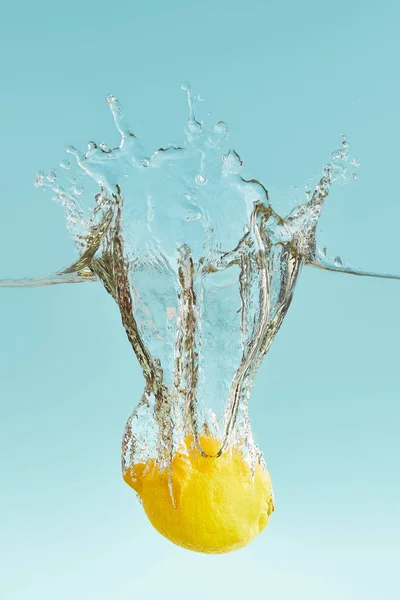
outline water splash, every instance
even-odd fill
[[[329,262],[326,249],[318,251],[316,245],[316,228],[331,188],[336,181],[351,182],[359,163],[349,155],[349,143],[343,134],[340,146],[332,154],[315,189],[306,188],[304,202],[283,219],[271,206],[266,188],[257,179],[244,179],[240,154],[227,146],[227,125],[221,121],[211,128],[196,118],[198,98],[186,83],[189,111],[184,145],[172,144],[151,153],[146,152],[130,128],[118,100],[111,94],[106,99],[121,137],[119,147],[111,148],[104,142],[90,142],[84,154],[71,145],[66,151],[79,168],[76,174],[68,158],[60,163],[61,171],[37,172],[33,185],[51,191],[55,200],[64,208],[68,228],[73,237],[78,257],[71,266],[50,277],[18,281],[1,281],[0,285],[31,286],[99,280],[118,305],[128,339],[143,370],[145,385],[143,396],[127,422],[122,447],[122,466],[124,471],[139,461],[155,455],[162,464],[168,465],[174,452],[184,438],[191,435],[204,455],[199,439],[202,432],[210,433],[221,440],[220,454],[232,443],[243,443],[252,464],[264,461],[252,437],[248,411],[248,403],[255,373],[279,329],[291,303],[295,285],[304,264],[345,273],[400,279],[398,275],[383,275],[348,269],[338,255]]]

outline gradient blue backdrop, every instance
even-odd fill
[[[277,600],[393,600],[399,598],[398,567],[400,547],[399,421],[399,321],[400,282],[373,280],[306,270],[297,288],[292,308],[257,378],[250,406],[256,438],[265,454],[276,492],[276,511],[268,529],[245,550],[218,558],[193,554],[169,544],[151,528],[132,492],[122,482],[120,472],[120,442],[125,420],[142,392],[143,380],[120,323],[118,311],[99,284],[35,289],[0,289],[0,597],[5,600],[136,600],[273,598]],[[138,134],[154,148],[172,138],[179,138],[186,118],[185,98],[178,86],[186,79],[207,99],[210,112],[228,122],[234,147],[242,154],[249,175],[260,178],[270,190],[272,201],[293,204],[311,175],[316,177],[345,130],[361,163],[359,180],[329,204],[323,242],[357,266],[397,271],[400,209],[397,189],[400,123],[398,1],[213,1],[193,2],[81,1],[8,3],[0,9],[0,161],[1,167],[0,278],[46,273],[68,264],[72,255],[61,208],[31,186],[35,170],[57,166],[68,143],[83,147],[90,139],[118,141],[104,98],[110,91],[121,99]]]

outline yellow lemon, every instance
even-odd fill
[[[185,447],[175,453],[172,462],[172,477],[168,469],[160,469],[156,461],[152,459],[145,463],[139,463],[126,471],[123,476],[126,483],[134,489],[140,497],[147,516],[157,531],[175,544],[194,551],[206,553],[226,553],[243,547],[255,538],[267,525],[273,509],[273,494],[270,476],[264,468],[257,464],[253,476],[240,448],[236,447],[226,451],[218,458],[202,456],[189,437],[185,443]],[[199,441],[205,453],[215,455],[221,446],[220,441],[213,436],[202,436]]]

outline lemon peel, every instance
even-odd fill
[[[226,553],[243,547],[255,538],[268,524],[270,516],[274,509],[271,479],[266,469],[257,462],[253,475],[240,447],[236,446],[224,452],[218,457],[204,457],[188,436],[183,447],[173,454],[171,469],[160,468],[155,459],[135,464],[123,474],[124,481],[136,491],[142,502],[146,515],[156,530],[173,543],[193,551],[207,553]],[[220,440],[211,436],[201,436],[199,441],[204,453],[212,455],[217,454],[221,446]]]

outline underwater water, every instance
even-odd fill
[[[200,434],[212,435],[221,441],[216,457],[233,444],[243,444],[250,464],[265,464],[252,436],[248,407],[254,376],[280,327],[291,303],[295,286],[304,265],[347,274],[399,279],[400,276],[350,269],[339,256],[329,257],[328,249],[317,246],[317,232],[319,221],[333,185],[348,184],[357,177],[358,161],[351,157],[346,136],[342,134],[339,148],[333,151],[315,188],[306,188],[303,202],[286,215],[276,213],[266,187],[259,180],[244,178],[242,158],[229,146],[227,125],[221,121],[213,125],[197,120],[196,109],[201,99],[185,84],[189,110],[183,144],[172,143],[153,152],[146,149],[131,130],[118,99],[110,94],[106,98],[120,136],[120,145],[111,148],[104,142],[89,142],[86,153],[71,146],[67,148],[68,159],[61,160],[60,169],[36,173],[34,187],[49,192],[65,211],[67,226],[76,248],[77,261],[52,275],[24,280],[1,280],[0,286],[34,286],[99,281],[117,304],[129,342],[143,371],[145,386],[142,397],[127,422],[122,444],[122,473],[153,456],[166,468],[187,436],[191,436],[202,455],[207,456],[200,442]]]

